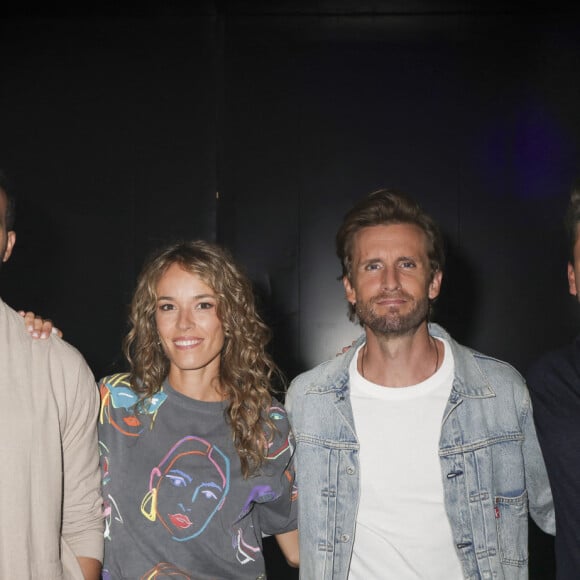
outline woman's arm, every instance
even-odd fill
[[[284,556],[290,566],[295,568],[299,567],[299,553],[298,530],[294,530],[292,531],[274,535]]]

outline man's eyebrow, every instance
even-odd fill
[[[362,265],[374,262],[384,262],[383,258],[379,257],[370,257],[361,261],[360,264]],[[402,255],[396,258],[396,262],[409,260],[412,261],[416,261],[419,259],[415,256],[411,255]]]
[[[360,265],[363,266],[372,263],[378,262],[382,262],[382,259],[378,257],[372,257],[362,260],[361,259]]]

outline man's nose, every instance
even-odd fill
[[[396,268],[385,267],[383,271],[382,285],[384,289],[388,291],[392,291],[396,290],[400,288],[400,275],[398,269]]]

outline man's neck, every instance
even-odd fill
[[[443,359],[443,344],[429,335],[427,323],[423,322],[419,327],[409,334],[394,336],[376,335],[366,327],[366,345],[359,351],[358,364],[359,371],[368,381],[387,387],[405,387],[417,384],[425,380],[435,372]]]

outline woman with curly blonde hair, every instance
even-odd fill
[[[131,306],[130,329],[123,346],[131,372],[106,377],[100,384],[102,401],[99,428],[106,524],[104,578],[148,578],[152,570],[171,568],[178,570],[187,578],[224,578],[249,579],[266,578],[262,549],[262,534],[275,535],[290,564],[297,565],[297,541],[292,437],[284,409],[271,395],[271,381],[277,370],[265,348],[271,334],[257,313],[251,285],[224,249],[204,241],[176,243],[161,250],[147,262],[140,276]]]

